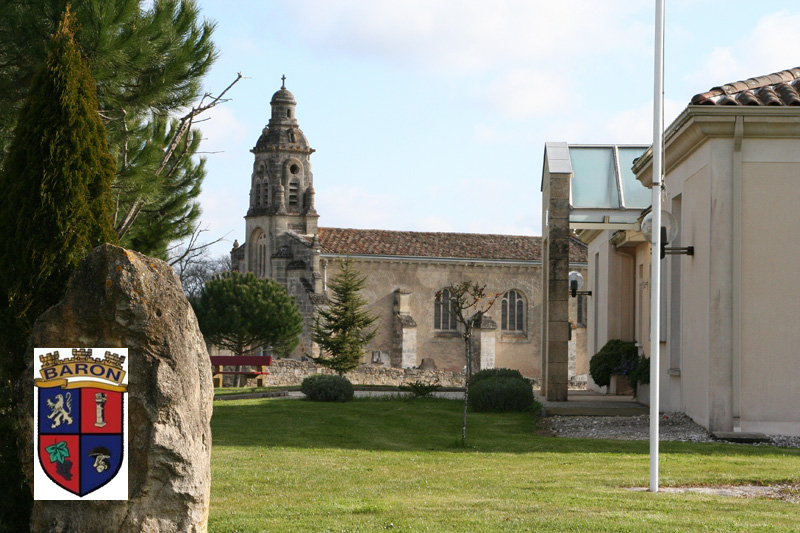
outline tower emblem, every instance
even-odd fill
[[[97,500],[126,500],[128,496],[127,477],[127,462],[125,442],[127,430],[127,349],[34,349],[35,422],[34,454],[38,460],[34,463],[34,498],[40,500],[92,499]],[[92,357],[93,351],[105,354],[102,358]],[[70,357],[61,358],[60,352],[71,353]]]

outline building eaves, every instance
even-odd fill
[[[727,84],[713,88],[709,91],[695,95],[691,101],[691,105],[744,106],[800,106],[800,66],[764,76],[760,76]]]

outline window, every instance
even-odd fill
[[[257,264],[256,273],[257,277],[262,278],[266,276],[266,255],[267,247],[266,238],[265,234],[261,234],[257,241]]]
[[[266,178],[265,178],[263,183],[261,199],[261,205],[265,207],[269,205],[269,200],[268,196],[269,190],[269,184]]]
[[[299,185],[297,180],[292,180],[289,185],[289,206],[296,208],[299,204]]]
[[[434,314],[434,329],[439,330],[448,330],[453,331],[457,330],[457,322],[454,313],[451,312],[452,308],[451,294],[449,290],[446,289],[441,292],[441,298],[435,301]]]
[[[525,319],[525,303],[521,293],[515,290],[511,290],[504,294],[501,305],[501,329],[505,331],[520,332],[524,332]]]
[[[255,205],[257,207],[261,205],[261,186],[260,182],[256,181],[256,182],[254,190],[254,207]]]

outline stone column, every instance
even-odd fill
[[[496,323],[490,316],[484,315],[481,320],[474,323],[471,341],[473,366],[473,373],[480,370],[494,368],[495,366],[496,340],[496,331],[497,327]]]
[[[568,280],[569,270],[569,207],[570,183],[572,172],[568,146],[564,143],[547,143],[545,150],[545,165],[542,182],[543,216],[542,257],[543,287],[543,327],[541,357],[542,373],[542,394],[549,401],[566,401],[568,396],[569,336]]]
[[[410,292],[398,289],[394,291],[395,299],[394,306],[393,334],[391,358],[391,366],[397,368],[410,368],[417,366],[417,337],[416,339],[417,326],[413,317],[410,313]]]

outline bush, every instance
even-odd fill
[[[525,411],[531,409],[534,404],[532,387],[528,381],[514,377],[491,377],[481,380],[470,388],[468,402],[474,412],[506,412]]]
[[[630,341],[622,341],[618,339],[614,339],[608,341],[599,352],[592,357],[590,361],[590,374],[595,383],[599,386],[610,386],[611,375],[628,375],[638,365],[639,361],[638,351],[634,342]]]
[[[419,380],[399,387],[400,390],[406,392],[410,392],[412,395],[411,399],[425,397],[429,396],[441,388],[438,378],[433,382],[426,382]]]
[[[518,370],[503,368],[492,368],[478,371],[471,376],[470,386],[473,386],[483,380],[497,377],[518,379],[527,382],[527,381]]]
[[[636,368],[628,374],[629,381],[634,392],[634,398],[637,394],[638,384],[650,384],[650,359],[643,356],[639,358]]]
[[[341,402],[345,402],[353,399],[354,391],[352,384],[345,377],[336,375],[315,374],[304,379],[301,385],[301,390],[311,401]]]

